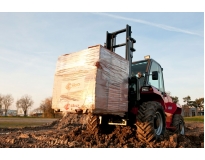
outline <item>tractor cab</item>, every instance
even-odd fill
[[[163,69],[155,60],[151,59],[150,60],[150,56],[145,56],[145,60],[137,61],[132,63],[131,70],[131,75],[129,78],[129,89],[132,90],[134,89],[136,92],[137,100],[140,100],[140,94],[143,90],[144,91],[158,90],[163,96],[165,93],[164,83],[163,76]]]

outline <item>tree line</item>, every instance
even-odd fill
[[[52,99],[50,96],[49,98],[45,98],[45,100],[41,101],[39,108],[33,110],[32,112],[39,112],[39,111],[43,113],[42,117],[54,117],[54,110],[50,107],[52,107]],[[33,106],[34,102],[32,99],[32,97],[26,94],[27,95],[24,95],[19,99],[16,101],[16,106],[17,110],[20,109],[22,109],[25,117],[28,116],[28,110]],[[8,116],[8,111],[13,103],[14,101],[14,99],[12,95],[11,94],[3,95],[0,94],[0,116],[3,115],[3,111],[5,114],[5,116]]]
[[[183,98],[183,102],[186,104],[182,105],[182,107],[186,107],[190,106],[191,107],[195,107],[196,109],[196,113],[199,108],[200,112],[201,112],[201,111],[204,107],[204,97],[200,98],[196,98],[195,100],[191,100],[191,98],[189,95]],[[180,102],[179,101],[179,98],[176,96],[169,96],[171,97],[173,102],[176,103]]]
[[[52,108],[52,97],[47,97],[49,98],[46,98],[42,101],[41,102],[39,107],[33,110],[32,109],[32,113],[37,113],[41,112],[43,117],[55,117],[54,111]],[[16,101],[16,105],[17,109],[22,109],[24,113],[24,117],[28,115],[28,109],[30,109],[34,103],[30,95],[23,95],[21,98]],[[0,94],[0,115],[2,115],[4,110],[5,114],[6,117],[11,104],[12,105],[14,101],[14,99],[11,94],[3,95]],[[196,98],[195,100],[191,100],[191,98],[189,95],[183,98],[183,102],[186,104],[182,105],[182,107],[189,107],[187,106],[195,107],[197,112],[197,109],[199,109],[201,113],[201,111],[204,107],[204,97],[200,98]],[[179,101],[179,98],[176,96],[171,96],[171,92],[167,92],[167,94],[171,97],[173,102],[176,103],[180,102]]]

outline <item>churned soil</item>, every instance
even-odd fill
[[[68,114],[59,119],[48,124],[36,127],[14,128],[13,129],[5,128],[0,129],[0,148],[204,148],[204,122],[199,123],[193,122],[186,123],[185,135],[178,135],[170,131],[166,131],[164,137],[160,137],[160,139],[156,141],[146,144],[139,141],[136,137],[136,128],[127,126],[114,126],[106,133],[91,134],[86,129],[87,115]]]

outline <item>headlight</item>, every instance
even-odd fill
[[[142,87],[142,91],[149,91],[149,87]]]
[[[142,92],[152,91],[153,90],[152,87],[142,87]]]

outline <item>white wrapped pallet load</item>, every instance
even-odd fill
[[[54,79],[54,83],[52,104],[52,108],[55,110],[65,111],[69,112],[74,113],[81,111],[84,113],[90,112],[96,114],[113,114],[123,116],[128,110],[128,76],[129,62],[117,54],[110,51],[100,45],[97,45],[81,51],[73,53],[63,55],[58,58]]]

